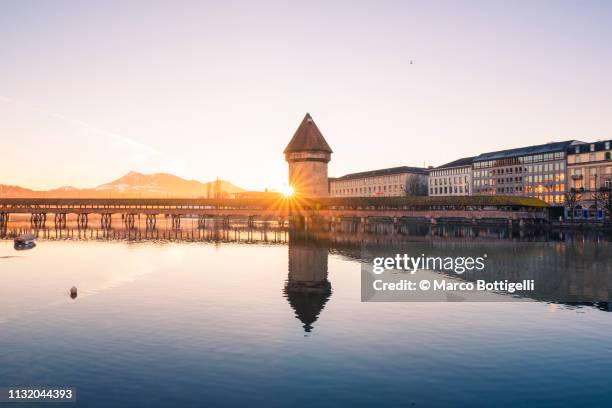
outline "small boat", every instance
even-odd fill
[[[34,234],[28,233],[20,235],[14,239],[14,248],[18,250],[35,248],[36,244],[35,242],[36,238]]]

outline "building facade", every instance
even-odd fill
[[[387,196],[427,195],[427,170],[423,168],[403,166],[399,167],[349,174],[336,178],[330,178],[329,183],[330,196],[343,197],[362,197]]]
[[[472,165],[474,157],[466,157],[429,170],[428,185],[428,194],[431,196],[459,196],[472,195]]]
[[[574,210],[574,218],[601,218],[601,205],[597,204],[596,194],[603,189],[604,190],[612,189],[612,159],[611,140],[573,146],[567,148],[567,155],[568,177],[569,188],[574,189],[577,195],[577,204]]]
[[[474,158],[473,167],[473,191],[475,195],[513,195],[538,198],[553,206],[563,206],[565,193],[568,187],[566,177],[566,152],[569,147],[584,143],[576,140],[557,142],[482,154]]]
[[[289,184],[296,195],[307,196],[325,196],[329,195],[328,184],[328,164],[331,159],[332,150],[331,149],[310,115],[307,113],[284,151],[285,158],[289,165]]]

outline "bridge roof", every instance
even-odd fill
[[[312,118],[309,113],[307,113],[295,133],[291,140],[283,152],[288,153],[302,151],[321,151],[331,153],[333,152]]]
[[[212,199],[92,199],[13,198],[0,198],[0,212],[10,212],[10,207],[15,206],[22,208],[32,207],[32,210],[41,210],[41,208],[55,207],[62,212],[70,212],[70,209],[78,209],[84,206],[103,206],[107,209],[114,207],[126,212],[137,207],[149,206],[149,208],[161,206],[160,213],[168,206],[179,206],[189,212],[189,207],[202,206],[230,209],[238,209],[257,208],[261,209],[282,207],[286,199],[278,198]],[[293,198],[296,206],[306,208],[326,208],[340,206],[388,208],[407,206],[474,206],[542,208],[549,206],[543,201],[535,198],[512,196],[443,196],[439,197],[419,196],[405,196],[403,197],[332,197],[310,198]]]

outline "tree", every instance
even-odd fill
[[[602,208],[605,212],[605,216],[611,217],[610,216],[612,213],[612,199],[611,188],[601,187],[595,194],[595,199],[597,208]]]
[[[576,207],[578,202],[582,200],[581,194],[575,188],[571,188],[570,190],[565,193],[565,202],[568,209],[570,213],[571,220],[573,221],[574,219],[574,211]]]
[[[405,189],[406,195],[423,196],[427,196],[428,190],[426,181],[423,177],[416,175],[411,175],[407,178]]]

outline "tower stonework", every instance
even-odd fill
[[[329,196],[328,175],[328,163],[331,159],[331,155],[332,151],[310,115],[307,113],[284,151],[285,158],[289,165],[289,184],[297,195],[308,196]]]

